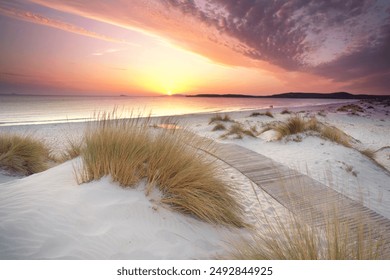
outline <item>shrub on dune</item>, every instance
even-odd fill
[[[27,135],[23,136],[7,134],[0,134],[0,168],[23,175],[29,175],[43,171],[47,169],[50,158],[50,151],[43,143]]]
[[[205,148],[201,145],[210,145],[201,141],[193,135],[182,130],[169,130],[165,129],[149,130],[149,119],[136,119],[118,120],[106,114],[101,116],[98,123],[88,128],[85,137],[85,145],[81,154],[83,166],[79,176],[79,182],[87,182],[99,179],[104,176],[111,175],[112,179],[124,187],[132,187],[143,179],[148,181],[147,193],[152,188],[156,187],[161,191],[162,197],[161,202],[168,204],[171,208],[185,214],[189,214],[211,223],[241,227],[245,225],[241,217],[241,208],[236,202],[227,183],[219,176],[220,172],[214,161],[208,161],[196,148]]]

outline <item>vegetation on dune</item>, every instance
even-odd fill
[[[163,129],[153,130],[149,129],[149,119],[133,119],[119,120],[109,114],[102,114],[97,124],[91,126],[87,129],[84,146],[81,153],[82,163],[82,169],[78,174],[79,182],[82,183],[100,179],[104,176],[110,175],[112,179],[124,187],[132,187],[143,179],[147,180],[147,194],[153,188],[158,188],[162,195],[161,202],[182,213],[193,215],[207,222],[218,224],[241,227],[245,225],[242,219],[241,209],[233,197],[231,189],[227,183],[222,179],[221,173],[215,162],[207,160],[204,155],[196,148],[203,148],[210,144],[200,140],[195,136],[183,130],[171,130]]]
[[[234,123],[229,129],[226,133],[221,136],[223,138],[225,138],[234,134],[236,139],[242,139],[244,135],[252,137],[256,137],[256,136],[254,133],[256,132],[252,130],[256,128],[254,127],[253,127],[250,129],[246,129],[239,123]]]
[[[220,121],[225,122],[231,122],[233,121],[228,114],[224,114],[224,116],[220,115],[221,114],[217,114],[211,118],[209,122],[209,124],[213,124],[212,123]]]
[[[342,201],[338,201],[332,202],[323,214],[324,224],[320,226],[311,225],[302,221],[299,217],[292,213],[280,216],[277,214],[271,217],[264,210],[254,213],[255,217],[260,223],[266,225],[251,231],[250,236],[234,242],[231,248],[225,257],[229,259],[254,260],[356,260],[379,259],[383,257],[387,245],[384,241],[384,233],[386,229],[380,225],[376,225],[367,220],[369,217],[363,212],[350,213],[347,217],[341,218],[342,213],[340,208]],[[307,217],[314,220],[319,214],[315,209],[308,207]],[[304,182],[296,182],[300,185]],[[259,198],[257,203],[261,204]],[[281,185],[285,184],[281,181]]]
[[[219,123],[220,124],[216,124],[212,130],[213,131],[226,130],[226,128],[223,124]]]
[[[369,149],[360,150],[361,153],[369,158],[373,160],[375,160],[375,151],[371,149],[367,148]]]
[[[342,112],[349,112],[353,114],[356,114],[358,112],[363,113],[364,111],[364,110],[361,106],[354,104],[347,104],[349,105],[344,105],[338,108],[337,111]]]
[[[321,137],[322,137],[331,141],[342,145],[346,147],[352,147],[348,137],[344,132],[339,129],[335,127],[328,126],[324,126],[321,130],[320,133]]]
[[[338,128],[321,123],[314,117],[308,118],[310,119],[305,119],[298,115],[290,117],[286,122],[281,122],[267,126],[265,130],[273,129],[279,134],[278,138],[281,139],[286,136],[292,135],[305,132],[310,131],[318,133],[323,138],[342,145],[346,147],[352,147],[348,136],[342,131]]]
[[[263,113],[257,112],[255,112],[251,113],[250,117],[263,116],[267,116],[271,118],[274,118],[273,114],[271,113],[273,112],[271,112],[267,110],[267,111]]]
[[[304,119],[298,115],[294,115],[296,116],[290,117],[284,124],[283,122],[275,124],[272,128],[279,134],[279,139],[280,139],[286,136],[290,135],[304,132],[306,129],[306,124]]]
[[[258,231],[253,233],[250,240],[244,240],[234,245],[227,258],[231,259],[260,260],[359,260],[380,259],[383,253],[385,245],[378,229],[368,226],[362,222],[358,223],[355,228],[339,220],[336,215],[328,217],[325,228],[315,228],[308,225],[298,219],[291,214],[286,221],[276,218],[268,222],[265,231]]]
[[[62,162],[73,159],[79,156],[80,156],[83,142],[81,141],[74,140],[70,139],[68,139],[67,144],[64,151],[61,153],[60,160],[58,161]]]
[[[320,110],[317,114],[322,117],[326,117],[326,114],[324,110]]]
[[[292,112],[287,109],[283,109],[285,110],[281,111],[281,114],[292,114],[290,113]]]
[[[24,136],[8,134],[0,134],[0,168],[12,172],[22,175],[29,175],[43,171],[48,168],[48,163],[51,159],[49,149],[41,142],[31,136],[25,135]]]

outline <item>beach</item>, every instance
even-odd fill
[[[195,217],[174,211],[160,201],[162,195],[157,189],[145,196],[147,183],[143,180],[133,188],[122,188],[108,176],[88,183],[78,184],[75,171],[82,164],[80,157],[60,163],[55,163],[45,171],[28,176],[22,176],[2,170],[0,174],[0,258],[5,259],[205,259],[226,258],[234,243],[251,236],[249,230],[207,223]],[[370,209],[385,218],[390,219],[390,132],[390,106],[384,101],[347,101],[341,103],[288,108],[275,108],[217,113],[204,113],[152,118],[154,129],[164,127],[186,129],[199,136],[215,141],[216,145],[226,143],[237,145],[267,157],[280,164],[306,175]],[[280,217],[283,221],[290,211],[261,189],[253,187],[253,183],[244,175],[225,162],[217,161],[224,177],[229,179],[238,202],[245,212],[244,221],[257,230],[267,227],[269,221],[258,219],[258,213],[268,217]],[[60,123],[8,126],[0,126],[0,133],[27,134],[43,141],[54,154],[61,155],[69,140],[80,141],[87,126],[85,122]],[[318,131],[310,130],[281,137],[272,128],[296,115],[305,120],[315,119],[324,127],[336,127],[348,137],[348,146],[337,143],[321,136]],[[244,132],[228,132],[237,123]],[[214,130],[217,124],[221,125],[219,130]]]

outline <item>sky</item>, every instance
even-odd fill
[[[267,95],[286,92],[328,92],[345,91],[361,94],[390,94],[390,1],[386,0],[215,0],[40,0],[0,0],[0,94],[20,94],[145,95],[198,94],[202,93]]]

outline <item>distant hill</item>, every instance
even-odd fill
[[[346,92],[322,93],[316,93],[294,92],[285,93],[277,94],[266,96],[247,95],[241,94],[206,94],[190,95],[186,95],[186,97],[207,97],[216,98],[220,97],[229,98],[307,98],[314,99],[318,98],[325,99],[390,99],[390,95],[377,95],[357,94],[357,95]]]

